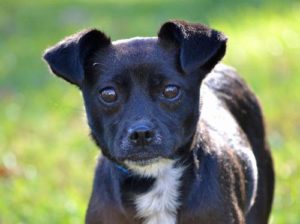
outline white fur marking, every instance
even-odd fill
[[[154,184],[150,191],[136,196],[135,201],[137,212],[137,216],[145,220],[143,224],[176,224],[177,209],[180,204],[178,199],[179,195],[180,179],[183,173],[184,167],[173,167],[174,161],[165,159],[161,159],[157,162],[146,166],[131,166],[131,170],[132,169],[145,176],[155,176],[156,179]]]
[[[125,163],[128,168],[134,172],[144,177],[158,177],[173,165],[173,161],[168,159],[158,158],[157,159],[147,165],[141,166],[143,165],[138,164],[137,162],[126,160]]]

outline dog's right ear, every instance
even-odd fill
[[[85,59],[92,54],[97,50],[103,47],[107,46],[111,44],[111,40],[102,32],[95,29],[90,30],[85,30],[68,37],[58,43],[52,47],[46,50],[43,57],[48,64],[53,73],[62,78],[75,85],[80,86],[84,78],[84,67]]]

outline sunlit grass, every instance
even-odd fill
[[[0,3],[0,223],[82,223],[91,188],[94,168],[98,151],[89,138],[83,110],[81,97],[77,89],[49,74],[44,62],[40,58],[44,49],[65,36],[87,27],[97,27],[102,29],[114,39],[136,36],[151,36],[155,35],[161,23],[171,18],[178,18],[205,23],[223,31],[229,36],[228,49],[225,62],[236,67],[260,98],[263,106],[268,127],[268,134],[273,152],[275,163],[277,182],[273,213],[271,223],[299,223],[300,215],[299,189],[300,185],[300,156],[298,152],[300,145],[300,93],[298,89],[300,85],[300,16],[300,5],[295,1],[241,1],[147,1],[127,0],[116,2],[111,0],[99,1],[94,0],[84,1],[36,1],[35,3],[22,0]]]

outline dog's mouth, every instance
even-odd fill
[[[157,157],[153,158],[142,159],[136,160],[126,160],[125,163],[132,166],[132,165],[135,166],[139,166],[144,167],[152,164],[157,163],[163,158],[160,157]]]

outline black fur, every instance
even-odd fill
[[[135,39],[114,43],[103,33],[96,30],[84,31],[64,40],[45,52],[44,57],[54,74],[81,88],[92,138],[101,149],[103,155],[100,159],[96,169],[93,189],[86,217],[86,223],[115,224],[141,224],[144,220],[138,217],[134,202],[135,196],[150,191],[156,180],[155,175],[150,177],[142,176],[127,166],[126,161],[142,162],[158,157],[176,161],[174,167],[186,167],[180,181],[179,192],[179,206],[176,214],[177,224],[217,223],[266,224],[271,210],[274,186],[274,175],[271,155],[265,137],[263,117],[257,99],[234,70],[217,64],[225,54],[227,38],[221,33],[200,24],[193,24],[182,21],[170,21],[162,25],[158,33],[158,38]],[[109,103],[104,101],[101,94],[108,88],[116,93],[115,101]],[[169,85],[178,87],[178,95],[171,99],[165,97],[164,92]],[[255,178],[256,161],[258,172],[258,183]],[[256,201],[251,205],[257,187]],[[214,121],[219,116],[224,119]],[[144,141],[134,141],[140,137]]]
[[[180,61],[182,68],[186,73],[190,73],[200,68],[206,74],[215,66],[218,61],[222,59],[225,53],[226,49],[226,44],[227,38],[221,33],[215,30],[213,30],[204,25],[200,24],[194,24],[188,23],[184,21],[171,21],[162,25],[158,35],[161,39],[165,39],[169,41],[173,41],[179,45],[180,51]]]
[[[95,29],[85,30],[67,38],[56,45],[48,49],[45,53],[43,57],[48,63],[53,73],[71,83],[79,86],[84,78],[84,69],[85,59],[91,55],[95,51],[101,48],[110,44],[110,39],[103,33]]]

